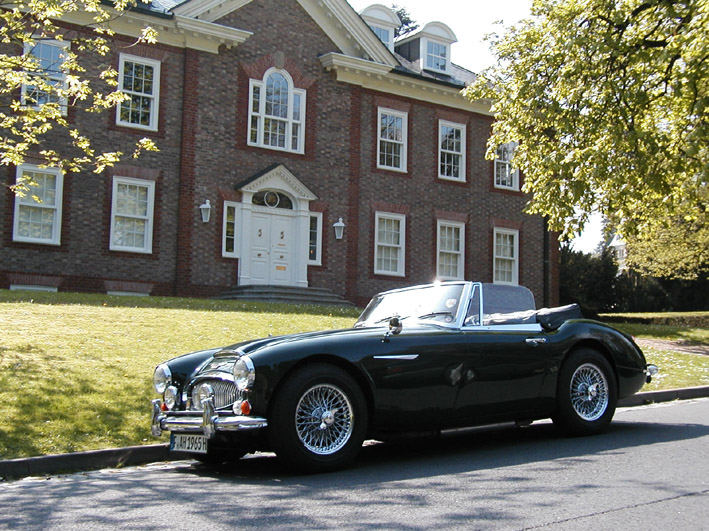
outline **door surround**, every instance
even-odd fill
[[[290,272],[284,277],[283,264],[278,264],[279,276],[277,281],[267,283],[300,287],[308,287],[307,268],[310,215],[310,201],[316,200],[317,196],[313,193],[282,164],[278,164],[237,185],[237,190],[242,192],[240,234],[238,245],[240,246],[239,261],[238,285],[264,284],[263,275],[258,274],[252,258],[253,233],[257,223],[254,214],[262,220],[264,216],[272,216],[282,222],[286,219],[290,220],[289,242],[290,257],[286,267],[290,268]],[[274,191],[288,196],[292,203],[292,209],[274,208],[256,205],[252,201],[255,194],[264,191]]]

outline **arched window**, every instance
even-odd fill
[[[292,79],[286,71],[271,68],[265,74],[263,80],[250,80],[250,98],[248,144],[266,148],[300,153],[304,152],[305,107],[306,91],[294,88]]]

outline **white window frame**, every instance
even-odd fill
[[[138,56],[121,53],[119,57],[119,66],[118,89],[129,96],[134,95],[152,98],[149,125],[136,124],[129,121],[121,120],[121,109],[125,101],[117,105],[116,110],[116,125],[150,131],[158,131],[158,121],[160,94],[161,62],[159,61]],[[123,90],[123,84],[126,62],[141,64],[145,66],[149,66],[153,68],[153,93],[149,95],[145,93]]]
[[[519,283],[519,231],[514,229],[495,228],[493,238],[493,282],[497,284],[518,285]],[[511,259],[507,257],[497,256],[497,239],[498,235],[512,235],[514,238],[514,257]],[[507,261],[512,260],[513,262],[513,276],[512,281],[498,280],[496,277],[496,264],[498,259]]]
[[[224,201],[223,206],[222,242],[222,256],[226,258],[240,258],[240,248],[238,234],[237,230],[241,223],[241,208],[242,204],[240,202]],[[234,208],[234,247],[232,252],[227,251],[227,235],[228,215],[228,209]]]
[[[429,38],[421,38],[421,59],[422,69],[435,72],[446,73],[450,72],[451,52],[451,47],[449,43]],[[445,58],[445,67],[442,69],[429,66],[429,56],[436,57],[443,57],[438,55],[429,54],[428,49],[429,44],[438,45],[444,47],[446,55]]]
[[[33,37],[34,41],[34,44],[28,42],[24,44],[23,53],[25,55],[30,54],[34,47],[40,45],[46,45],[66,50],[70,50],[70,42],[51,39],[43,39],[39,37]],[[21,88],[21,105],[27,105],[34,109],[39,109],[42,104],[36,104],[28,105],[26,102],[28,87],[25,83]],[[68,102],[66,97],[60,97],[58,102],[61,114],[65,117],[67,114]],[[62,71],[62,75],[48,76],[50,79],[54,79],[62,83],[61,89],[67,90],[66,73]]]
[[[465,272],[465,223],[439,219],[437,222],[437,278],[441,280],[464,280]],[[459,230],[459,251],[445,250],[441,250],[441,230],[444,226]],[[455,276],[446,276],[441,274],[441,252],[445,252],[451,254],[457,254],[458,258],[457,268],[458,274]]]
[[[262,80],[249,79],[249,110],[247,128],[247,145],[280,151],[304,154],[306,138],[306,90],[295,88],[292,78],[288,72],[281,69],[271,68],[266,71]],[[264,143],[264,122],[270,115],[266,116],[266,89],[268,77],[275,73],[280,74],[286,79],[288,86],[288,116],[284,118],[277,117],[277,119],[286,122],[285,141],[285,147],[275,146]],[[292,149],[292,129],[294,124],[299,125],[298,145],[297,149]],[[300,97],[299,120],[294,119],[294,99],[296,95]],[[259,111],[254,111],[254,88],[259,88]],[[257,118],[257,125],[256,142],[251,139],[253,118]]]
[[[394,36],[395,30],[394,28],[376,24],[370,24],[370,27],[375,34],[379,39],[390,51],[394,52]],[[377,31],[383,32],[387,32],[388,39],[385,41],[382,37]]]
[[[308,253],[308,259],[307,261],[308,265],[321,266],[322,264],[322,240],[323,214],[319,212],[309,212],[308,225],[308,237],[307,239],[308,245],[307,249]],[[310,226],[312,218],[315,218],[317,224],[316,228],[317,232],[316,237],[316,253],[317,255],[315,259],[310,259],[309,255],[310,245]]]
[[[380,275],[405,277],[406,231],[406,216],[402,214],[383,212],[375,212],[374,240],[374,261],[373,268],[375,274]],[[378,230],[380,221],[386,219],[399,221],[399,226],[400,230],[399,237],[399,244],[380,243],[378,238],[379,230]],[[398,249],[397,271],[381,270],[377,268],[380,246],[394,247]]]
[[[498,189],[502,189],[515,191],[519,191],[519,170],[513,167],[511,161],[514,155],[514,152],[517,146],[517,142],[512,142],[501,145],[498,149],[505,148],[510,150],[510,157],[508,161],[504,161],[498,158],[497,152],[494,162],[494,187]],[[507,174],[512,180],[512,185],[510,186],[498,182],[498,168],[505,168]]]
[[[61,228],[63,193],[63,172],[58,168],[41,168],[37,166],[29,164],[22,164],[17,167],[16,174],[16,183],[20,182],[23,176],[26,171],[41,173],[50,174],[55,176],[55,200],[53,206],[49,206],[40,202],[36,202],[32,197],[33,192],[32,188],[26,192],[24,196],[15,195],[13,222],[13,241],[51,245],[61,245]],[[23,207],[32,208],[53,209],[52,234],[51,238],[34,238],[19,235],[20,211]]]
[[[152,246],[154,215],[155,181],[125,177],[114,176],[113,181],[110,226],[110,234],[109,249],[113,251],[117,251],[148,254],[152,254]],[[139,216],[132,216],[120,214],[123,217],[134,217],[146,220],[146,224],[145,247],[136,247],[122,246],[115,242],[115,226],[117,214],[116,210],[117,204],[117,192],[119,184],[122,184],[146,187],[148,191],[147,208],[147,212],[145,217]]]
[[[441,179],[459,182],[466,182],[466,128],[465,124],[457,123],[443,120],[439,120],[438,151],[438,177]],[[443,127],[448,127],[460,130],[460,135],[461,151],[457,152],[450,150],[444,150],[443,145]],[[446,175],[441,172],[441,168],[444,154],[450,154],[455,156],[459,156],[460,160],[459,167],[459,177],[454,177]]]
[[[377,120],[377,168],[405,173],[407,170],[408,130],[408,112],[398,111],[393,109],[382,107],[378,107]],[[381,124],[383,115],[391,116],[401,118],[402,122],[402,140],[400,141],[383,138]],[[381,163],[382,142],[386,142],[401,145],[401,153],[400,157],[401,167],[392,166],[388,166]]]

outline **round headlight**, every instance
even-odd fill
[[[255,369],[252,360],[247,356],[242,356],[235,362],[233,370],[234,382],[238,390],[242,391],[248,389],[253,385],[255,378]]]
[[[202,410],[202,401],[210,398],[214,397],[214,389],[210,384],[206,383],[201,383],[194,387],[192,391],[192,408],[198,410]]]
[[[164,403],[168,410],[173,410],[177,402],[178,396],[178,391],[175,386],[169,385],[166,389],[164,393]]]
[[[162,394],[171,382],[171,372],[167,364],[161,364],[156,367],[153,378],[154,387],[157,393]]]

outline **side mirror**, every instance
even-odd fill
[[[395,316],[396,317],[392,317],[389,321],[389,332],[394,335],[398,335],[402,330],[402,324],[400,318]]]

